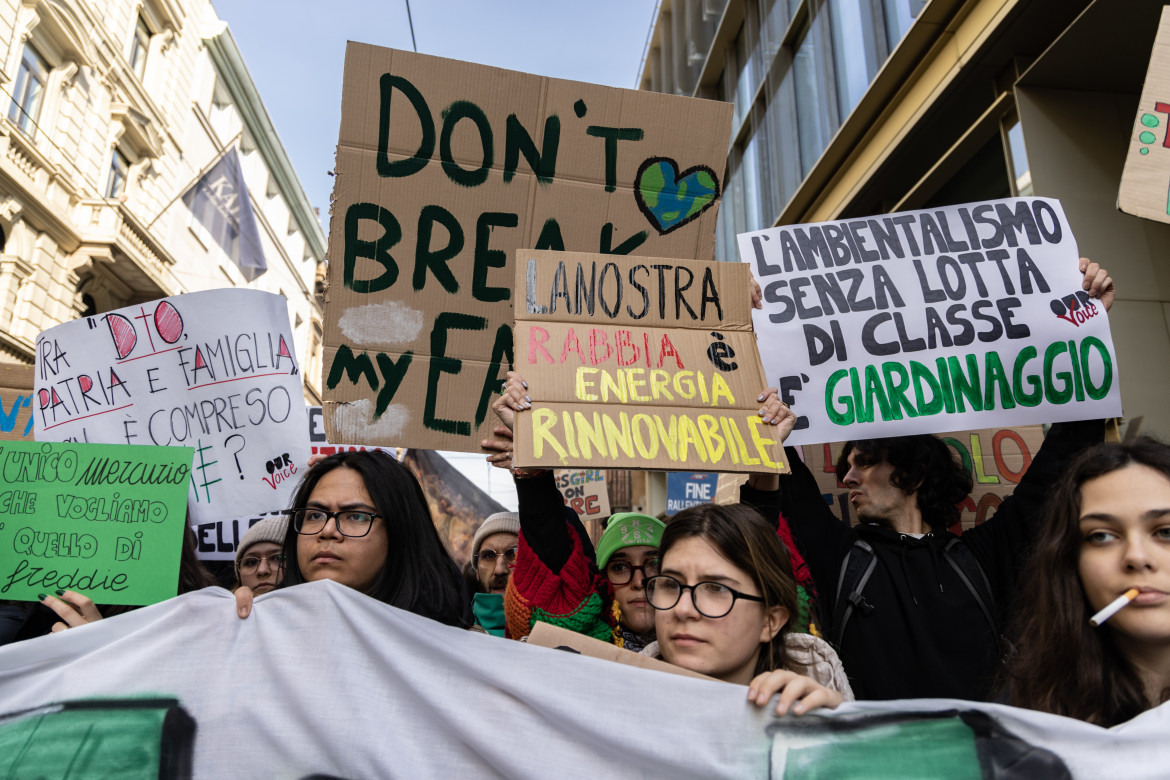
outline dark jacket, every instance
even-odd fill
[[[943,550],[955,535],[939,529],[918,540],[873,523],[849,528],[831,513],[811,472],[792,448],[787,448],[793,474],[781,477],[781,509],[809,566],[820,597],[822,621],[831,621],[844,559],[859,537],[872,545],[878,563],[862,592],[870,609],[857,609],[847,622],[838,650],[858,700],[931,697],[982,700],[988,696],[1001,658],[1001,640],[958,573],[944,559]],[[994,599],[993,609],[1001,625],[1011,608],[1018,575],[1034,539],[1045,500],[1058,478],[1076,455],[1104,438],[1102,421],[1054,424],[1021,482],[988,521],[963,533],[960,544],[966,545],[987,577]],[[826,623],[825,636],[833,636],[833,626]],[[754,491],[745,487],[745,500]]]

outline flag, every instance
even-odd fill
[[[194,217],[237,265],[246,279],[251,282],[267,271],[267,267],[248,192],[236,150],[232,148],[183,195],[182,199]]]

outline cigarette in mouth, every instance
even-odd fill
[[[1124,607],[1131,603],[1134,598],[1136,598],[1139,592],[1137,588],[1131,588],[1100,611],[1090,618],[1090,625],[1094,627],[1098,627],[1117,613]]]

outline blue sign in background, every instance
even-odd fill
[[[686,472],[672,472],[667,474],[667,516],[671,516],[684,509],[700,504],[713,502],[715,498],[718,477],[717,473]]]

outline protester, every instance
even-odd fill
[[[566,505],[548,469],[513,469],[519,505],[520,531],[516,563],[505,594],[507,635],[516,639],[527,636],[536,622],[546,622],[638,652],[653,640],[654,615],[645,599],[644,580],[657,572],[657,547],[664,526],[657,518],[633,512],[612,515],[595,551],[585,529],[575,512]],[[498,450],[487,459],[503,469],[511,466],[511,434],[515,412],[530,407],[526,384],[517,372],[510,372],[502,394],[493,407],[505,427],[496,429],[497,440],[483,441],[484,448]]]
[[[1082,454],[1063,477],[1051,499],[1030,564],[1012,634],[1016,651],[1009,664],[1006,700],[1012,705],[1077,718],[1109,728],[1170,699],[1170,446],[1143,437],[1132,444],[1102,444]],[[1114,601],[1125,605],[1110,616],[1102,611]]]
[[[235,558],[235,582],[232,591],[246,585],[256,595],[269,592],[277,587],[283,578],[283,542],[287,532],[288,516],[272,516],[260,520],[249,528],[239,542]]]
[[[483,593],[503,595],[516,559],[520,519],[516,512],[498,512],[487,517],[475,532],[472,544],[472,560],[475,564],[480,589]]]
[[[806,712],[817,707],[833,707],[853,697],[841,663],[828,643],[807,633],[789,633],[789,618],[798,612],[797,593],[786,550],[768,523],[749,507],[704,504],[678,512],[664,532],[660,547],[661,572],[646,581],[648,604],[656,610],[657,640],[642,653],[661,657],[675,665],[728,682],[749,685],[748,699],[763,707],[780,691],[777,714]]]
[[[471,565],[474,569],[474,590],[472,609],[476,627],[495,636],[505,636],[504,594],[516,559],[520,519],[516,512],[499,512],[488,516],[480,525],[473,538]]]
[[[470,626],[469,600],[464,597],[460,571],[441,542],[420,484],[407,468],[382,451],[341,452],[319,461],[307,471],[296,492],[284,541],[285,570],[281,588],[328,578],[381,601],[449,625]],[[253,594],[249,587],[236,590],[237,612],[244,619],[251,613]]]
[[[780,507],[811,570],[821,601],[821,616],[827,635],[841,657],[855,693],[862,699],[941,697],[979,700],[989,697],[1001,658],[1002,623],[1016,590],[1016,581],[1034,537],[1046,496],[1075,455],[1103,439],[1101,421],[1054,425],[1021,481],[990,520],[957,536],[948,529],[960,520],[957,505],[971,490],[971,479],[948,448],[933,435],[847,442],[837,462],[837,478],[850,489],[850,499],[862,523],[852,529],[840,523],[825,503],[819,486],[794,449],[786,449],[792,475],[754,475],[742,492],[744,502],[767,503],[766,491],[780,489]],[[1104,269],[1082,257],[1083,287],[1109,310],[1114,296],[1114,282]],[[786,438],[796,418],[786,406],[781,412],[781,438]]]

